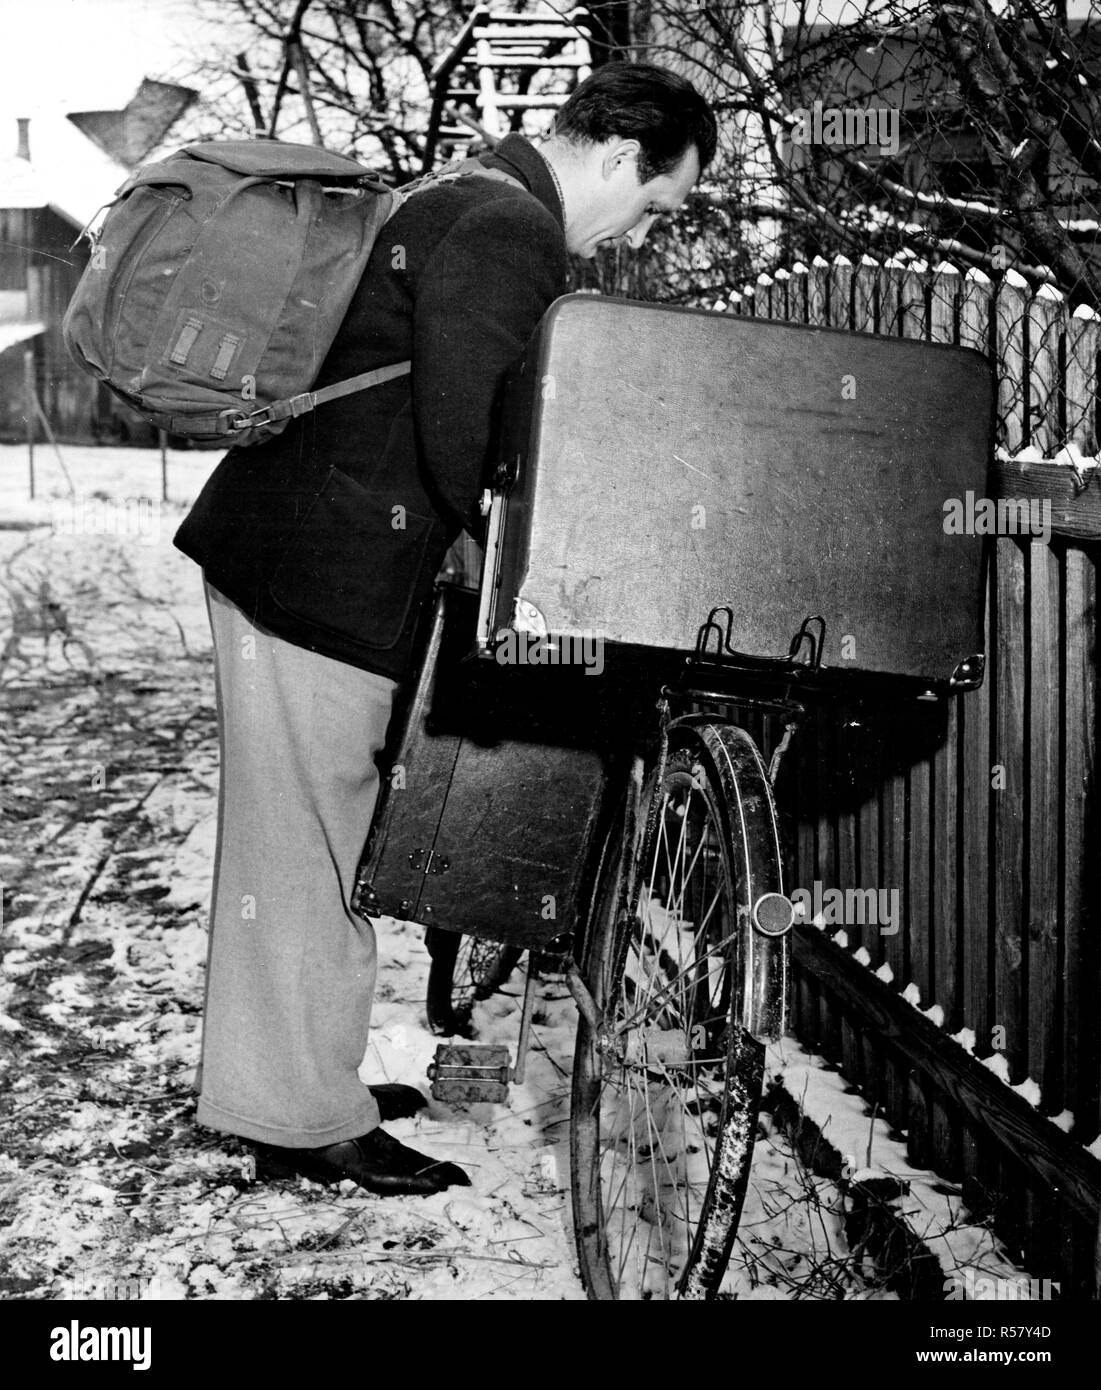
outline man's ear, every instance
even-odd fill
[[[607,143],[602,165],[602,174],[606,180],[613,177],[628,165],[636,166],[641,149],[640,142],[636,139],[620,139],[613,136]]]

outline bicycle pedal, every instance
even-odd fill
[[[511,1068],[508,1047],[485,1044],[441,1044],[437,1048],[435,1058],[427,1069],[433,1099],[454,1105],[482,1103],[508,1103]]]

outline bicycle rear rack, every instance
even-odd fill
[[[773,657],[753,656],[736,649],[733,644],[734,611],[728,604],[712,608],[706,620],[699,628],[691,664],[703,667],[707,666],[748,674],[777,675],[793,681],[819,673],[825,646],[826,626],[822,615],[807,615],[791,640],[787,656]],[[810,648],[807,660],[798,659],[805,646]],[[717,615],[724,615],[726,625],[720,626]],[[716,639],[714,652],[710,649],[712,635]]]
[[[787,657],[755,657],[739,651],[732,644],[734,613],[729,605],[714,607],[698,630],[693,656],[687,658],[679,684],[663,687],[661,699],[703,705],[713,704],[756,713],[781,716],[785,729],[770,758],[768,773],[770,782],[775,785],[782,760],[806,714],[805,704],[791,697],[792,686],[820,673],[826,630],[822,615],[807,615],[791,640]],[[719,676],[721,689],[699,683],[702,679]],[[806,648],[807,660],[797,659]]]
[[[713,607],[698,631],[692,655],[686,657],[678,688],[689,691],[696,698],[773,712],[783,712],[797,703],[791,699],[791,688],[820,673],[825,640],[825,623],[819,614],[806,617],[790,641],[788,655],[775,657],[753,656],[735,648],[732,642],[734,612],[730,606]],[[799,654],[806,649],[808,659],[800,660]]]

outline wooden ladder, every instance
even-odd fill
[[[552,112],[563,104],[573,87],[591,72],[590,19],[585,9],[575,9],[561,16],[548,5],[539,4],[529,12],[495,11],[484,5],[475,8],[450,48],[432,70],[432,103],[422,171],[429,172],[436,163],[467,154],[476,139],[490,146],[510,131],[541,133],[524,124],[524,114],[534,111]],[[552,74],[551,82],[543,81],[542,74]],[[556,73],[568,80],[552,80]]]

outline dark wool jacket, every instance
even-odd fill
[[[398,680],[407,672],[417,623],[447,549],[464,527],[480,539],[484,528],[478,502],[490,467],[496,397],[505,371],[521,354],[544,311],[565,289],[567,262],[562,210],[552,175],[538,151],[520,136],[509,136],[483,161],[525,184],[474,176],[429,188],[409,199],[384,227],[316,384],[323,385],[410,357],[413,374],[320,407],[265,443],[231,450],[216,468],[175,537],[175,544],[203,567],[209,582],[258,622],[289,642]]]

